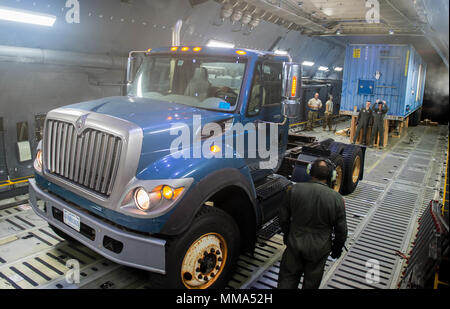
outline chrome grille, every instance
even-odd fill
[[[46,154],[45,161],[46,170],[51,174],[80,185],[85,188],[105,196],[110,196],[112,191],[117,174],[120,159],[122,144],[121,138],[101,131],[89,128],[83,131],[81,135],[78,134],[73,124],[66,122],[48,119],[46,124],[45,145]]]

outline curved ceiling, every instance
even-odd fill
[[[431,61],[437,54],[448,67],[449,1],[444,0],[334,0],[215,0],[221,5],[231,5],[235,10],[248,11],[258,15],[261,19],[299,31],[304,35],[319,37],[332,37],[344,43],[374,43],[381,42],[389,44],[397,44],[402,43],[413,44],[423,56]]]

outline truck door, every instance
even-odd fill
[[[281,114],[282,78],[282,72],[283,64],[275,62],[260,62],[256,66],[247,106],[246,114],[247,120],[251,121],[256,124],[259,122],[264,122],[279,123],[283,121]],[[273,129],[278,131],[277,137],[278,159],[273,168],[269,169],[260,168],[261,161],[257,153],[257,160],[249,160],[249,166],[252,171],[253,178],[257,180],[270,174],[278,168],[285,150],[287,140],[288,126],[275,126],[268,124],[259,123],[260,126],[266,126],[266,146],[268,150],[270,143],[270,137]],[[261,137],[259,136],[264,131],[256,130],[257,140]],[[259,144],[257,141],[257,149]]]
[[[282,100],[283,62],[264,62],[262,68],[262,76],[263,84],[266,94],[266,98],[263,106],[261,110],[261,120],[264,121],[276,124],[283,122],[283,117],[281,113],[282,107],[281,102]],[[275,130],[274,134],[276,134],[278,155],[278,161],[274,170],[276,171],[281,163],[285,152],[288,138],[288,130],[289,126],[287,123],[285,126],[273,125],[267,125],[267,136],[266,145],[270,145],[270,135],[272,134],[271,130]]]

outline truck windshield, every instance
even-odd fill
[[[231,57],[216,57],[192,55],[150,55],[145,58],[137,73],[134,81],[129,88],[128,95],[137,97],[148,98],[187,105],[200,108],[228,112],[235,112],[246,68],[246,59]]]

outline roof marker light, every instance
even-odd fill
[[[193,50],[195,52],[199,52],[203,49],[200,47],[194,47]]]
[[[173,46],[171,49],[171,51],[178,51],[178,47],[177,46]]]
[[[191,50],[190,49],[189,47],[188,47],[184,47],[180,50],[184,52]]]
[[[242,50],[239,50],[235,52],[239,55],[242,55],[243,56],[247,54],[248,53]]]

